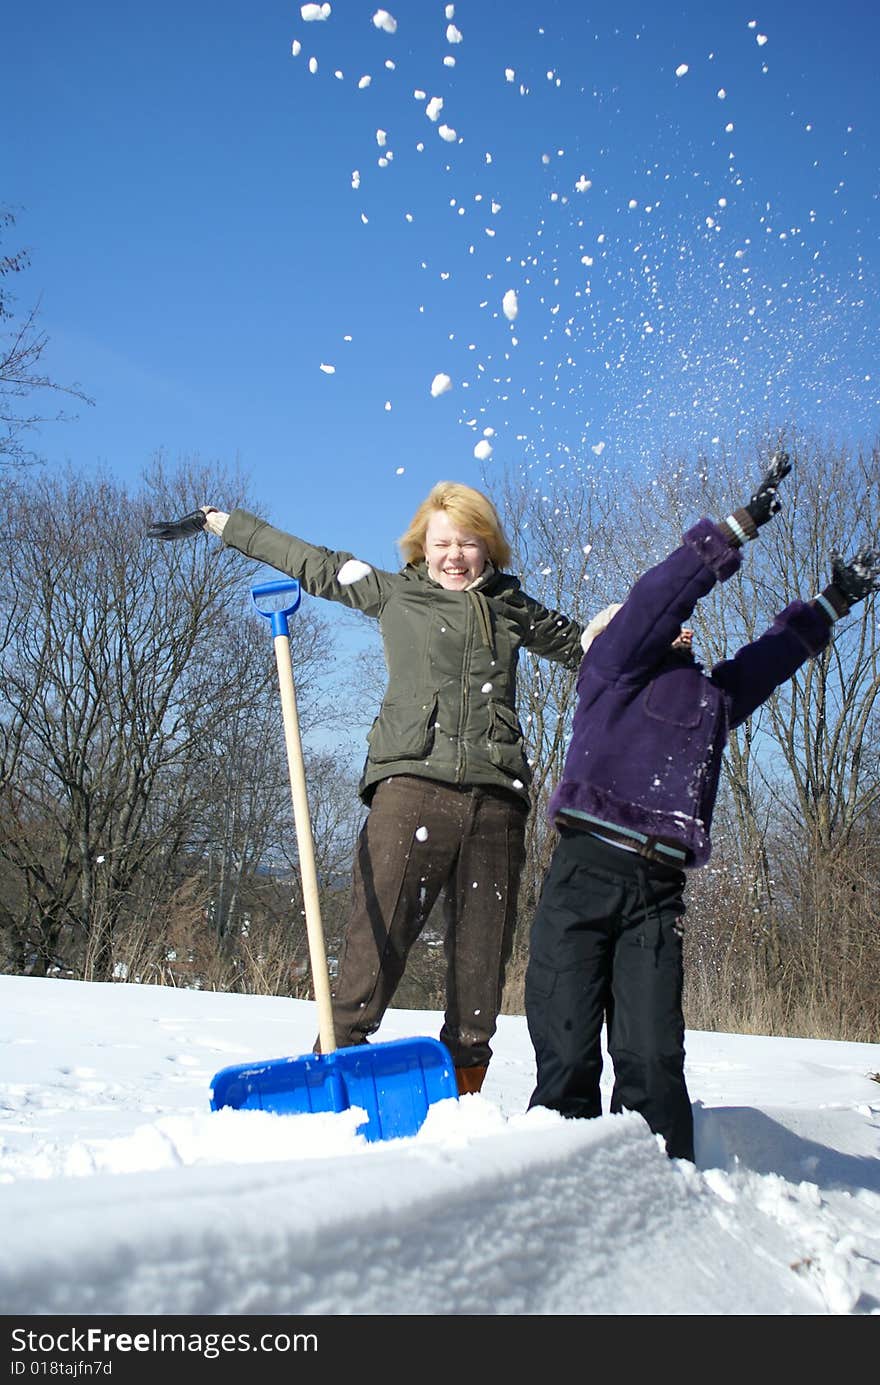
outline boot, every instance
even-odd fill
[[[455,1069],[459,1095],[480,1093],[487,1071],[487,1065],[475,1065],[477,1066],[459,1067]]]

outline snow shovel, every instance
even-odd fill
[[[301,604],[301,584],[289,578],[254,585],[251,592],[258,611],[271,622],[281,696],[283,720],[305,910],[310,963],[317,1010],[321,1052],[223,1068],[212,1080],[211,1108],[261,1109],[281,1114],[336,1112],[358,1107],[366,1113],[357,1130],[370,1142],[414,1135],[423,1124],[430,1104],[459,1095],[452,1058],[444,1044],[424,1036],[336,1049],[328,968],[326,957],[289,640],[288,619]],[[258,598],[274,598],[289,593],[290,603],[281,609],[263,610]]]

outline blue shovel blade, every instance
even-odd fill
[[[258,1109],[283,1114],[338,1112],[354,1107],[363,1108],[368,1114],[357,1130],[370,1142],[412,1136],[419,1130],[432,1103],[459,1096],[452,1058],[443,1043],[423,1036],[339,1049],[327,1055],[310,1054],[228,1067],[218,1072],[212,1080],[211,1108]]]

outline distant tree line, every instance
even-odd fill
[[[272,641],[249,596],[255,565],[207,538],[162,545],[144,537],[149,518],[190,510],[204,494],[256,508],[240,477],[192,458],[170,466],[160,455],[135,495],[107,477],[9,467],[0,479],[0,969],[17,974],[145,982],[301,996],[312,994]],[[688,887],[686,1011],[690,1027],[876,1041],[880,1016],[880,933],[878,927],[880,780],[880,605],[867,601],[839,624],[833,644],[732,736],[715,821],[713,859]],[[658,457],[651,470],[623,471],[571,460],[533,472],[486,473],[483,483],[504,516],[525,588],[549,605],[586,620],[679,542],[681,532],[703,513],[720,519],[747,496],[772,447],[758,439],[751,449],[719,459]],[[695,617],[697,653],[708,665],[756,635],[791,598],[813,596],[830,578],[830,551],[880,543],[880,453],[789,437],[796,468],[785,483],[784,508],[746,553],[741,573],[701,605]],[[363,813],[355,792],[358,767],[344,728],[370,718],[383,689],[376,656],[358,680],[336,673],[337,640],[317,603],[306,601],[290,625],[303,739],[332,747],[309,755],[306,769],[328,953],[335,958],[344,922],[354,841]],[[526,654],[520,664],[520,711],[534,771],[534,797],[516,943],[504,1009],[520,1014],[529,925],[553,841],[544,809],[564,759],[574,701],[574,675]],[[427,1009],[442,1006],[444,960],[439,914],[430,920],[395,1003]],[[367,702],[351,705],[355,683]]]
[[[686,924],[686,1017],[693,1028],[876,1041],[880,1028],[880,596],[860,604],[836,628],[832,644],[731,736],[715,818],[712,861],[690,878]],[[625,595],[634,579],[678,544],[683,531],[701,515],[722,518],[746,498],[777,440],[756,439],[751,449],[719,458],[659,456],[653,466],[628,475],[568,459],[524,485],[521,477],[508,476],[497,497],[510,524],[524,584],[547,604],[585,618]],[[694,619],[696,656],[708,667],[761,633],[789,600],[811,598],[830,581],[832,550],[848,556],[866,543],[880,548],[880,448],[856,449],[817,439],[788,437],[795,470],[785,483],[782,511],[746,551],[740,573],[699,605]],[[573,677],[547,664],[525,659],[522,668],[521,711],[535,761],[535,807],[529,827],[529,860],[507,1000],[510,1008],[520,1012],[529,925],[553,841],[543,810],[561,772],[573,704]]]
[[[149,519],[186,511],[204,494],[225,494],[231,504],[247,501],[234,479],[193,462],[181,465],[170,477],[159,457],[136,497],[107,478],[15,470],[0,479],[3,519],[0,546],[0,968],[10,972],[101,980],[128,979],[300,994],[308,989],[308,964],[275,660],[269,627],[250,599],[255,565],[206,538],[166,545],[145,538]],[[350,768],[343,754],[313,754],[308,764],[317,855],[331,938],[358,818]],[[302,734],[339,725],[340,710],[319,689],[332,666],[331,640],[319,614],[310,606],[290,622]]]

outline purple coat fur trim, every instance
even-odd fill
[[[684,535],[682,546],[636,581],[624,605],[583,657],[578,677],[578,703],[562,778],[551,798],[547,812],[551,822],[567,809],[579,810],[632,830],[678,842],[689,852],[689,866],[705,865],[711,854],[710,832],[723,754],[730,730],[743,722],[808,659],[820,653],[830,641],[831,627],[825,614],[813,604],[795,600],[781,612],[762,636],[707,672],[701,665],[672,653],[671,643],[691,616],[699,599],[738,571],[742,557],[711,520],[703,518]]]

